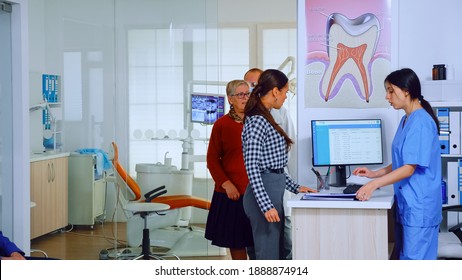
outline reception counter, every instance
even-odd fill
[[[42,153],[31,153],[30,156],[30,162],[34,162],[46,160],[54,159],[58,158],[67,157],[71,154],[68,152],[44,152]]]
[[[393,189],[391,185],[375,191],[371,199],[366,201],[347,200],[343,201],[333,200],[301,200],[302,194],[298,194],[288,201],[288,206],[292,208],[293,259],[319,259],[323,260],[388,259],[389,255],[388,248],[388,212],[393,204]],[[342,192],[341,188],[331,188],[331,192]]]

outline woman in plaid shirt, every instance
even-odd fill
[[[257,85],[254,89],[245,107],[244,129],[242,135],[242,142],[245,166],[250,181],[244,196],[244,209],[251,223],[255,249],[256,259],[283,259],[283,239],[284,217],[283,200],[284,188],[294,193],[303,192],[316,192],[316,190],[295,183],[284,170],[288,160],[287,153],[290,148],[292,141],[269,113],[272,108],[280,109],[287,97],[288,85],[288,79],[285,74],[278,70],[268,69],[261,74]]]

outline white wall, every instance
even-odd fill
[[[462,80],[462,54],[459,49],[462,44],[462,39],[460,27],[462,26],[462,18],[460,14],[462,11],[462,1],[458,0],[442,0],[438,1],[430,0],[400,0],[399,5],[398,18],[399,24],[399,28],[394,31],[394,37],[397,38],[399,47],[397,57],[399,67],[410,67],[415,70],[421,80],[431,80],[431,71],[433,64],[452,64],[455,69],[455,79]]]
[[[41,101],[41,74],[53,74],[62,76],[62,107],[52,110],[59,119],[63,119],[65,114],[71,110],[81,110],[82,118],[69,121],[64,126],[63,143],[63,150],[70,151],[84,147],[109,147],[110,139],[114,138],[114,76],[114,36],[113,1],[92,1],[84,0],[78,1],[35,0],[30,2],[30,11],[29,15],[30,25],[30,101],[32,105]],[[42,137],[41,110],[30,113],[31,151],[42,150]],[[83,60],[81,78],[76,76],[63,76],[64,70],[65,53],[70,52],[81,53]],[[64,84],[70,80],[80,83],[82,89],[72,88],[67,89],[81,94],[81,105],[74,102],[66,102],[66,96],[69,97],[69,92],[65,92]],[[105,126],[99,131],[95,127],[99,116],[104,116]],[[90,53],[99,53],[102,57],[101,61],[92,61],[87,57]],[[102,72],[102,77],[95,78],[88,75],[93,69]],[[101,138],[107,141],[102,143]],[[100,134],[95,136],[95,131]]]
[[[281,22],[296,23],[296,8],[297,0],[283,0],[285,1],[277,0],[246,0],[224,1],[218,1],[218,11],[217,9],[219,23],[264,23]]]

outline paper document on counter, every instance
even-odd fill
[[[372,179],[367,177],[360,176],[354,175],[349,175],[351,176],[347,179],[347,183],[352,184],[356,184],[363,185],[371,181],[372,181]]]
[[[352,194],[334,193],[307,193],[302,196],[301,200],[354,200],[356,196],[356,194]]]

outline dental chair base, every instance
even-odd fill
[[[170,228],[154,230],[151,233],[151,245],[170,248],[169,249],[166,253],[167,254],[175,255],[183,257],[206,256],[222,256],[226,255],[226,249],[212,245],[211,242],[204,237],[205,232],[203,229],[195,227],[170,227]],[[166,244],[170,240],[171,244]]]
[[[169,211],[162,215],[149,215],[147,218],[148,228],[153,228],[148,225],[163,225],[163,228],[154,228],[150,230],[150,245],[153,246],[165,248],[169,251],[164,253],[168,255],[173,255],[181,257],[206,256],[222,256],[226,255],[226,249],[212,245],[211,242],[204,237],[205,232],[203,228],[188,226],[168,226],[176,223],[178,220],[179,211]],[[143,228],[144,221],[138,214],[129,218],[127,222],[127,242],[130,247],[139,247],[142,243],[142,237],[141,233]]]

